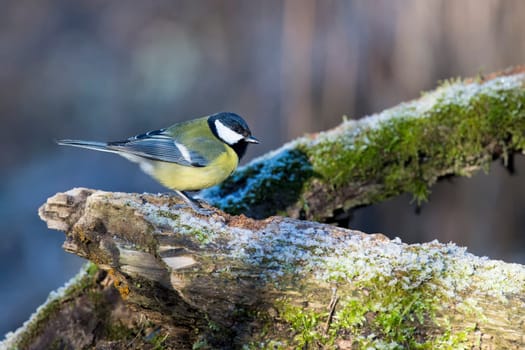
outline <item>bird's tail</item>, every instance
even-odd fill
[[[63,139],[61,140],[56,140],[56,143],[60,145],[64,145],[69,146],[89,149],[106,152],[117,153],[115,150],[108,148],[108,144],[105,142],[88,141],[78,140]]]

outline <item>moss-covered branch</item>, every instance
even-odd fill
[[[487,169],[494,158],[503,157],[505,163],[514,152],[523,152],[525,145],[525,74],[523,69],[518,68],[503,73],[468,81],[449,81],[418,99],[357,121],[346,121],[333,130],[300,138],[267,155],[253,161],[220,186],[204,192],[203,197],[229,213],[244,213],[249,216],[259,218],[281,213],[291,217],[324,220],[333,216],[335,211],[379,202],[396,195],[407,192],[412,194],[417,202],[426,201],[431,187],[440,177],[451,175],[468,176],[481,168]]]
[[[191,210],[180,208],[172,197],[103,192],[83,189],[76,189],[51,197],[40,210],[40,214],[50,227],[66,231],[65,248],[96,263],[109,274],[128,310],[122,313],[127,319],[131,308],[136,320],[135,324],[120,321],[113,312],[104,311],[104,315],[114,315],[102,321],[94,314],[89,324],[75,324],[75,332],[63,332],[56,326],[54,333],[42,332],[53,325],[67,326],[53,321],[60,315],[71,315],[76,308],[87,308],[78,300],[68,304],[78,287],[54,302],[53,311],[36,318],[27,328],[33,331],[9,338],[11,346],[19,341],[48,348],[54,343],[79,348],[80,334],[91,334],[88,329],[97,329],[85,347],[111,343],[112,348],[145,347],[153,337],[165,348],[225,349],[236,348],[338,348],[342,349],[376,347],[393,349],[410,348],[440,349],[483,348],[518,348],[523,346],[524,323],[525,267],[476,257],[452,244],[431,243],[410,245],[378,235],[369,235],[332,226],[280,217],[257,221],[241,216],[233,217],[218,211],[211,217],[196,217]],[[106,300],[101,280],[88,273],[81,278],[92,300]]]

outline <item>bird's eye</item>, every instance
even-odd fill
[[[246,131],[239,125],[236,125],[234,129],[234,131],[242,135],[244,135]]]

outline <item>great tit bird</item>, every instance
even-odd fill
[[[168,188],[173,190],[180,196],[196,211],[201,214],[210,214],[185,192],[199,190],[213,186],[222,182],[234,172],[249,143],[260,143],[257,139],[253,137],[247,123],[238,114],[223,112],[175,124],[167,128],[152,131],[132,137],[122,141],[102,142],[75,140],[56,140],[58,144],[115,153],[124,157],[131,161],[139,164],[142,170]]]

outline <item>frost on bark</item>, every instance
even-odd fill
[[[180,207],[173,197],[159,195],[114,193],[79,188],[52,196],[39,211],[50,228],[66,231],[64,249],[96,263],[102,271],[82,277],[87,293],[69,292],[40,323],[33,324],[33,339],[28,343],[49,346],[54,342],[77,348],[84,346],[111,346],[118,348],[154,346],[148,339],[158,342],[165,348],[313,348],[360,348],[368,346],[392,348],[412,348],[419,345],[429,348],[519,348],[523,346],[524,323],[525,271],[524,266],[479,258],[452,244],[430,243],[409,245],[378,235],[370,235],[329,225],[275,216],[258,221],[242,216],[231,216],[219,211],[210,217],[196,217],[191,210]],[[72,332],[54,332],[48,328],[65,317],[75,317],[75,309],[90,308],[89,326],[77,322]],[[98,302],[77,303],[85,293]],[[115,286],[120,296],[111,293],[110,282]],[[107,298],[113,298],[117,312]],[[98,306],[106,310],[97,314]]]
[[[202,196],[216,206],[232,214],[242,213],[253,218],[262,218],[277,214],[319,221],[325,221],[349,209],[378,202],[406,192],[411,193],[417,202],[426,201],[431,187],[439,178],[447,176],[468,176],[481,169],[487,169],[493,159],[501,157],[506,165],[514,153],[522,153],[525,145],[525,69],[521,67],[472,80],[445,81],[440,87],[416,100],[401,104],[377,114],[357,120],[347,120],[332,130],[299,138],[270,153],[251,162],[219,186],[203,192]]]
[[[301,138],[247,165],[221,186],[204,192],[201,196],[231,214],[218,210],[210,217],[198,216],[169,195],[111,193],[79,188],[51,196],[38,212],[49,228],[66,232],[64,249],[92,261],[69,284],[50,298],[21,329],[5,338],[0,348],[38,349],[45,348],[155,349],[286,348],[349,348],[514,349],[525,348],[525,267],[477,257],[454,245],[435,242],[410,245],[378,235],[372,235],[296,218],[327,220],[339,211],[380,201],[406,191],[425,201],[431,185],[444,175],[469,175],[499,156],[506,162],[515,152],[523,152],[525,141],[525,74],[517,69],[474,81],[450,82],[414,101],[357,121],[347,121],[331,131]],[[288,218],[270,215],[284,213]]]

